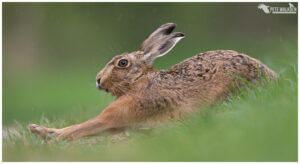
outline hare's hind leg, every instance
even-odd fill
[[[70,141],[83,137],[88,136],[94,135],[105,132],[114,133],[123,132],[121,131],[125,130],[130,123],[135,120],[135,115],[129,110],[133,109],[132,103],[127,98],[123,99],[119,99],[106,108],[100,115],[96,117],[83,123],[71,126],[61,129],[46,128],[44,127],[33,124],[29,125],[29,129],[30,129],[32,133],[36,133],[43,138],[46,138],[47,135],[51,135],[55,137],[59,140],[65,138]]]

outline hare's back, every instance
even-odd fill
[[[232,77],[232,74],[242,77],[246,79],[251,82],[256,80],[261,77],[260,73],[264,73],[268,78],[272,78],[276,79],[277,77],[276,73],[274,72],[261,62],[258,60],[241,53],[231,50],[217,50],[215,51],[210,51],[198,54],[170,68],[168,72],[177,76],[180,80],[189,81],[201,80],[206,81],[216,80],[217,79],[221,81],[227,79],[221,79],[224,78]]]
[[[213,69],[218,69],[220,73],[230,74],[230,75],[234,74],[238,76],[242,77],[251,82],[255,82],[259,78],[265,76],[269,79],[277,79],[277,74],[260,61],[247,55],[231,50],[218,50],[216,51],[210,51],[200,54],[199,54],[194,57],[200,59],[198,60],[203,60],[202,64],[209,63],[206,67],[210,67]]]

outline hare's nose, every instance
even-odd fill
[[[100,82],[101,78],[100,78],[96,80],[96,84],[97,88],[101,89],[99,88],[101,88]]]

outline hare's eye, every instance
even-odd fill
[[[118,64],[118,66],[122,67],[126,67],[128,64],[128,60],[124,59],[121,59]]]

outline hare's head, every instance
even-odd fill
[[[113,59],[107,63],[105,67],[97,74],[96,79],[96,84],[99,89],[102,89],[112,93],[114,95],[119,96],[124,94],[132,88],[132,84],[144,75],[153,70],[152,64],[155,58],[165,55],[168,52],[175,46],[178,41],[184,38],[184,34],[179,32],[172,32],[176,26],[174,23],[168,23],[161,26],[156,30],[144,41],[139,50],[129,53],[124,53],[120,55],[113,57]]]

